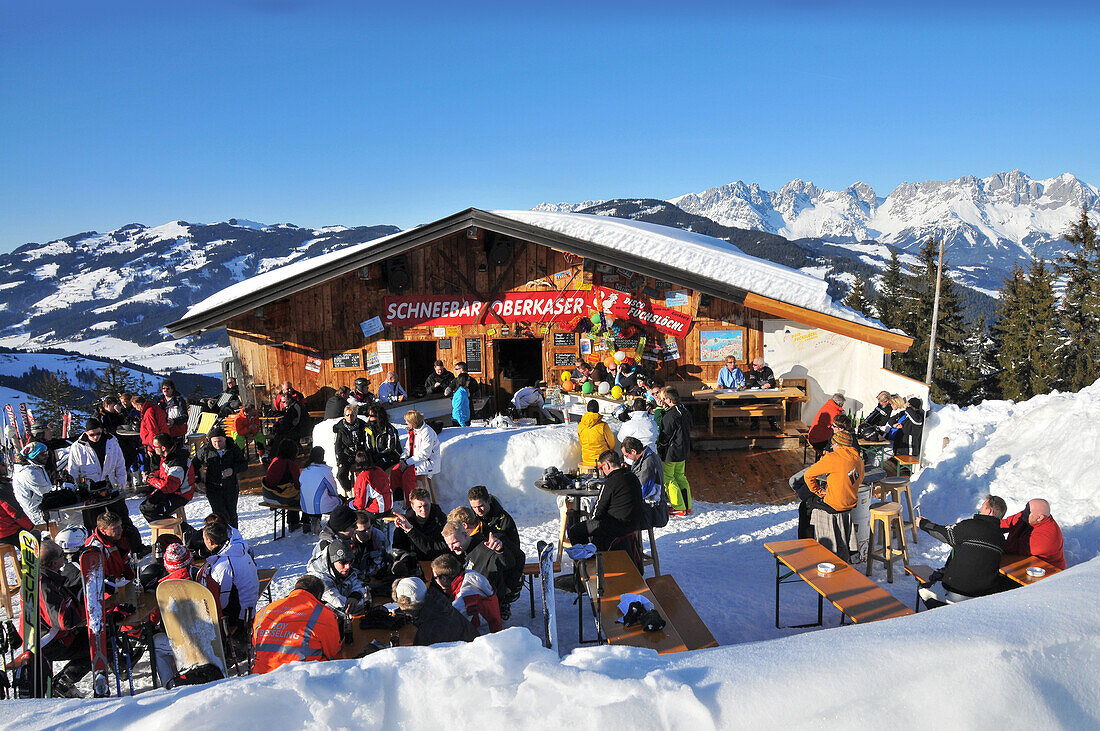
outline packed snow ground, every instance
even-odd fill
[[[928,422],[930,465],[914,480],[914,495],[926,517],[944,524],[968,517],[989,490],[1004,497],[1014,513],[1031,497],[1047,497],[1066,537],[1067,571],[1015,591],[900,619],[837,629],[837,611],[826,609],[826,630],[774,629],[774,562],[761,543],[794,537],[795,507],[703,504],[657,533],[663,571],[675,578],[723,647],[666,657],[633,648],[579,647],[573,594],[556,594],[561,658],[539,645],[540,609],[530,618],[527,593],[513,608],[512,628],[466,646],[390,649],[361,660],[289,666],[269,675],[228,680],[200,688],[150,692],[133,699],[20,701],[7,703],[2,726],[49,728],[196,728],[461,727],[477,726],[619,728],[841,727],[883,718],[900,727],[1096,727],[1100,718],[1100,621],[1094,607],[1100,575],[1100,498],[1094,490],[1100,423],[1088,417],[1100,408],[1100,382],[1078,394],[1041,396],[1024,403],[990,402],[972,408],[940,408]],[[545,462],[574,458],[568,427],[500,431],[444,430],[440,499],[446,509],[458,504],[467,486],[482,480],[517,518],[528,557],[538,540],[556,540],[557,522],[553,499],[530,486]],[[241,498],[241,527],[261,566],[279,566],[273,595],[282,597],[305,568],[312,541],[298,532],[272,543],[270,517],[254,496]],[[817,606],[814,592],[800,583],[782,587],[783,623],[811,621]],[[879,568],[873,578],[905,605],[913,605],[915,584],[902,575],[890,585]],[[948,550],[923,533],[912,561],[941,565]],[[201,497],[187,507],[190,520],[198,523],[207,508]],[[143,660],[138,671],[145,684],[149,673]]]

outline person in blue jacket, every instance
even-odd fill
[[[720,370],[716,387],[718,389],[733,389],[740,390],[745,387],[745,377],[743,372],[736,365],[736,358],[732,355],[725,358],[725,366]]]
[[[460,374],[454,380],[451,385],[452,393],[452,418],[454,426],[470,426],[471,409],[468,386],[469,377],[465,374]]]
[[[403,401],[407,398],[407,394],[405,390],[397,380],[394,371],[389,371],[386,376],[386,379],[380,386],[378,390],[378,400],[384,403],[398,402]]]

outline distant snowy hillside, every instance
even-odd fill
[[[171,340],[162,325],[179,318],[188,307],[231,284],[278,266],[399,231],[394,226],[332,227],[314,230],[283,223],[269,226],[232,218],[229,222],[206,225],[178,221],[152,228],[133,223],[106,234],[87,232],[44,244],[28,244],[0,257],[0,344],[10,347],[29,348],[54,346],[89,352],[108,353],[116,357],[133,357],[139,349]],[[213,335],[192,344],[211,343],[221,335]],[[104,339],[115,341],[105,347]]]
[[[793,239],[815,239],[834,243],[879,242],[914,253],[931,236],[945,240],[949,260],[966,282],[985,289],[996,289],[1015,263],[1038,255],[1050,259],[1065,251],[1064,232],[1079,217],[1082,206],[1100,215],[1100,196],[1097,189],[1068,173],[1045,180],[1035,180],[1017,170],[981,178],[966,176],[955,180],[903,183],[882,199],[865,183],[856,183],[842,191],[822,190],[812,183],[795,179],[775,193],[741,181],[674,198],[670,201],[688,212],[704,216],[723,225],[765,231]]]

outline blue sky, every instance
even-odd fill
[[[381,10],[368,3],[273,1],[126,3],[1,2],[0,15],[0,251],[90,230],[106,231],[134,221],[154,226],[175,219],[209,222],[235,217],[303,225],[421,224],[464,208],[528,208],[538,203],[632,196],[665,198],[741,179],[775,189],[796,176],[835,189],[863,179],[884,196],[900,182],[986,174],[1016,168],[1041,179],[1067,171],[1100,185],[1096,5],[923,3],[917,12],[859,3],[789,2],[761,10],[762,3],[556,3],[537,11],[520,3],[389,3]]]

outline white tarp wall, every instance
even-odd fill
[[[927,405],[928,388],[923,384],[883,368],[883,347],[821,329],[813,328],[787,320],[764,320],[764,358],[778,378],[807,378],[809,402],[803,405],[802,421],[809,424],[823,403],[835,393],[843,393],[847,398],[846,411],[867,413],[874,407],[876,394],[883,390],[906,397],[917,396]]]

